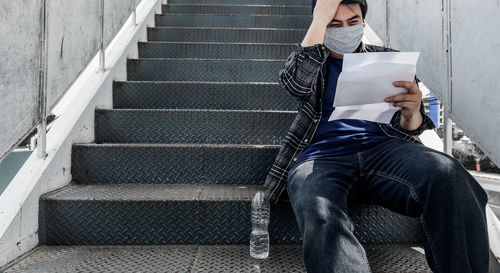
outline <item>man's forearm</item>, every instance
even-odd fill
[[[307,33],[302,42],[301,45],[303,47],[311,46],[316,44],[320,44],[324,43],[324,39],[326,30],[326,26],[321,23],[323,22],[316,21],[314,19],[310,26]]]
[[[423,118],[420,112],[417,112],[419,113],[412,118],[413,119],[407,120],[402,114],[401,117],[400,124],[404,129],[409,131],[413,131],[419,128],[423,121]]]
[[[339,5],[342,0],[318,0],[315,7],[313,11],[313,19],[309,28],[301,44],[302,47],[306,47],[311,46],[316,44],[320,44],[324,43],[325,36],[326,30],[327,25],[331,22],[335,15]]]

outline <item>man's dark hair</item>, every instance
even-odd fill
[[[342,5],[359,4],[362,12],[363,19],[367,18],[366,17],[367,12],[368,8],[367,1],[365,0],[344,0],[339,4]],[[314,9],[317,0],[312,0],[312,11],[313,13]]]

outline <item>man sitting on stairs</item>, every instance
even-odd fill
[[[402,107],[393,117],[389,124],[350,119],[327,121],[332,113],[337,80],[342,68],[343,54],[347,53],[393,51],[389,48],[367,45],[361,42],[367,8],[366,0],[318,0],[313,2],[313,19],[305,37],[286,61],[284,69],[279,72],[281,85],[292,95],[301,101],[299,112],[287,134],[276,159],[265,181],[265,199],[276,203],[282,192],[286,188],[303,240],[303,252],[305,265],[308,272],[371,272],[364,248],[353,234],[354,227],[348,216],[347,205],[354,200],[362,200],[367,203],[379,205],[397,213],[419,218],[427,262],[434,272],[488,272],[489,247],[485,209],[487,202],[487,194],[477,182],[456,159],[444,153],[428,148],[415,138],[424,130],[436,128],[430,118],[425,114],[421,94],[417,82],[395,82],[394,85],[406,89],[407,93],[387,98],[386,102]]]

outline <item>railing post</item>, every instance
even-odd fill
[[[390,5],[389,1],[391,0],[386,0],[385,2],[386,22],[385,27],[386,25],[386,32],[385,43],[385,47],[390,47],[390,10]]]
[[[47,84],[48,42],[48,15],[47,0],[41,0],[42,5],[40,15],[40,20],[41,32],[40,37],[39,80],[39,124],[37,127],[37,156],[42,159],[46,157],[46,145],[47,107]]]
[[[453,131],[452,121],[450,117],[452,112],[452,52],[451,29],[451,0],[443,0],[443,17],[442,21],[443,25],[443,45],[445,56],[446,76],[446,80],[444,94],[443,98],[444,110],[444,115],[443,119],[444,123],[444,152],[452,156],[452,129]]]
[[[135,6],[132,12],[132,19],[134,23],[135,27],[137,24],[137,15],[136,10],[137,10],[136,6]]]
[[[104,0],[100,0],[100,7],[101,5],[100,12],[100,46],[99,59],[99,63],[100,71],[103,72],[105,71],[105,57],[104,38]]]

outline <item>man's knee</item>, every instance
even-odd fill
[[[456,196],[456,198],[471,196],[476,195],[481,202],[487,201],[487,195],[484,190],[474,178],[463,166],[457,159],[445,154],[436,154],[430,165],[431,166],[424,176],[424,179],[428,180],[428,190],[442,194],[450,193]]]
[[[354,227],[349,218],[345,202],[340,200],[331,200],[323,196],[316,196],[307,200],[303,199],[296,204],[298,213],[307,228],[306,227],[306,232],[318,232],[325,228],[330,232],[334,231],[338,232],[346,228],[353,231]]]
[[[431,183],[433,187],[450,187],[450,183],[445,183],[452,180],[456,180],[456,178],[465,175],[463,166],[459,161],[452,157],[446,154],[437,152],[433,152],[425,155],[422,160],[415,162],[415,167],[418,171],[417,172],[421,178]]]

